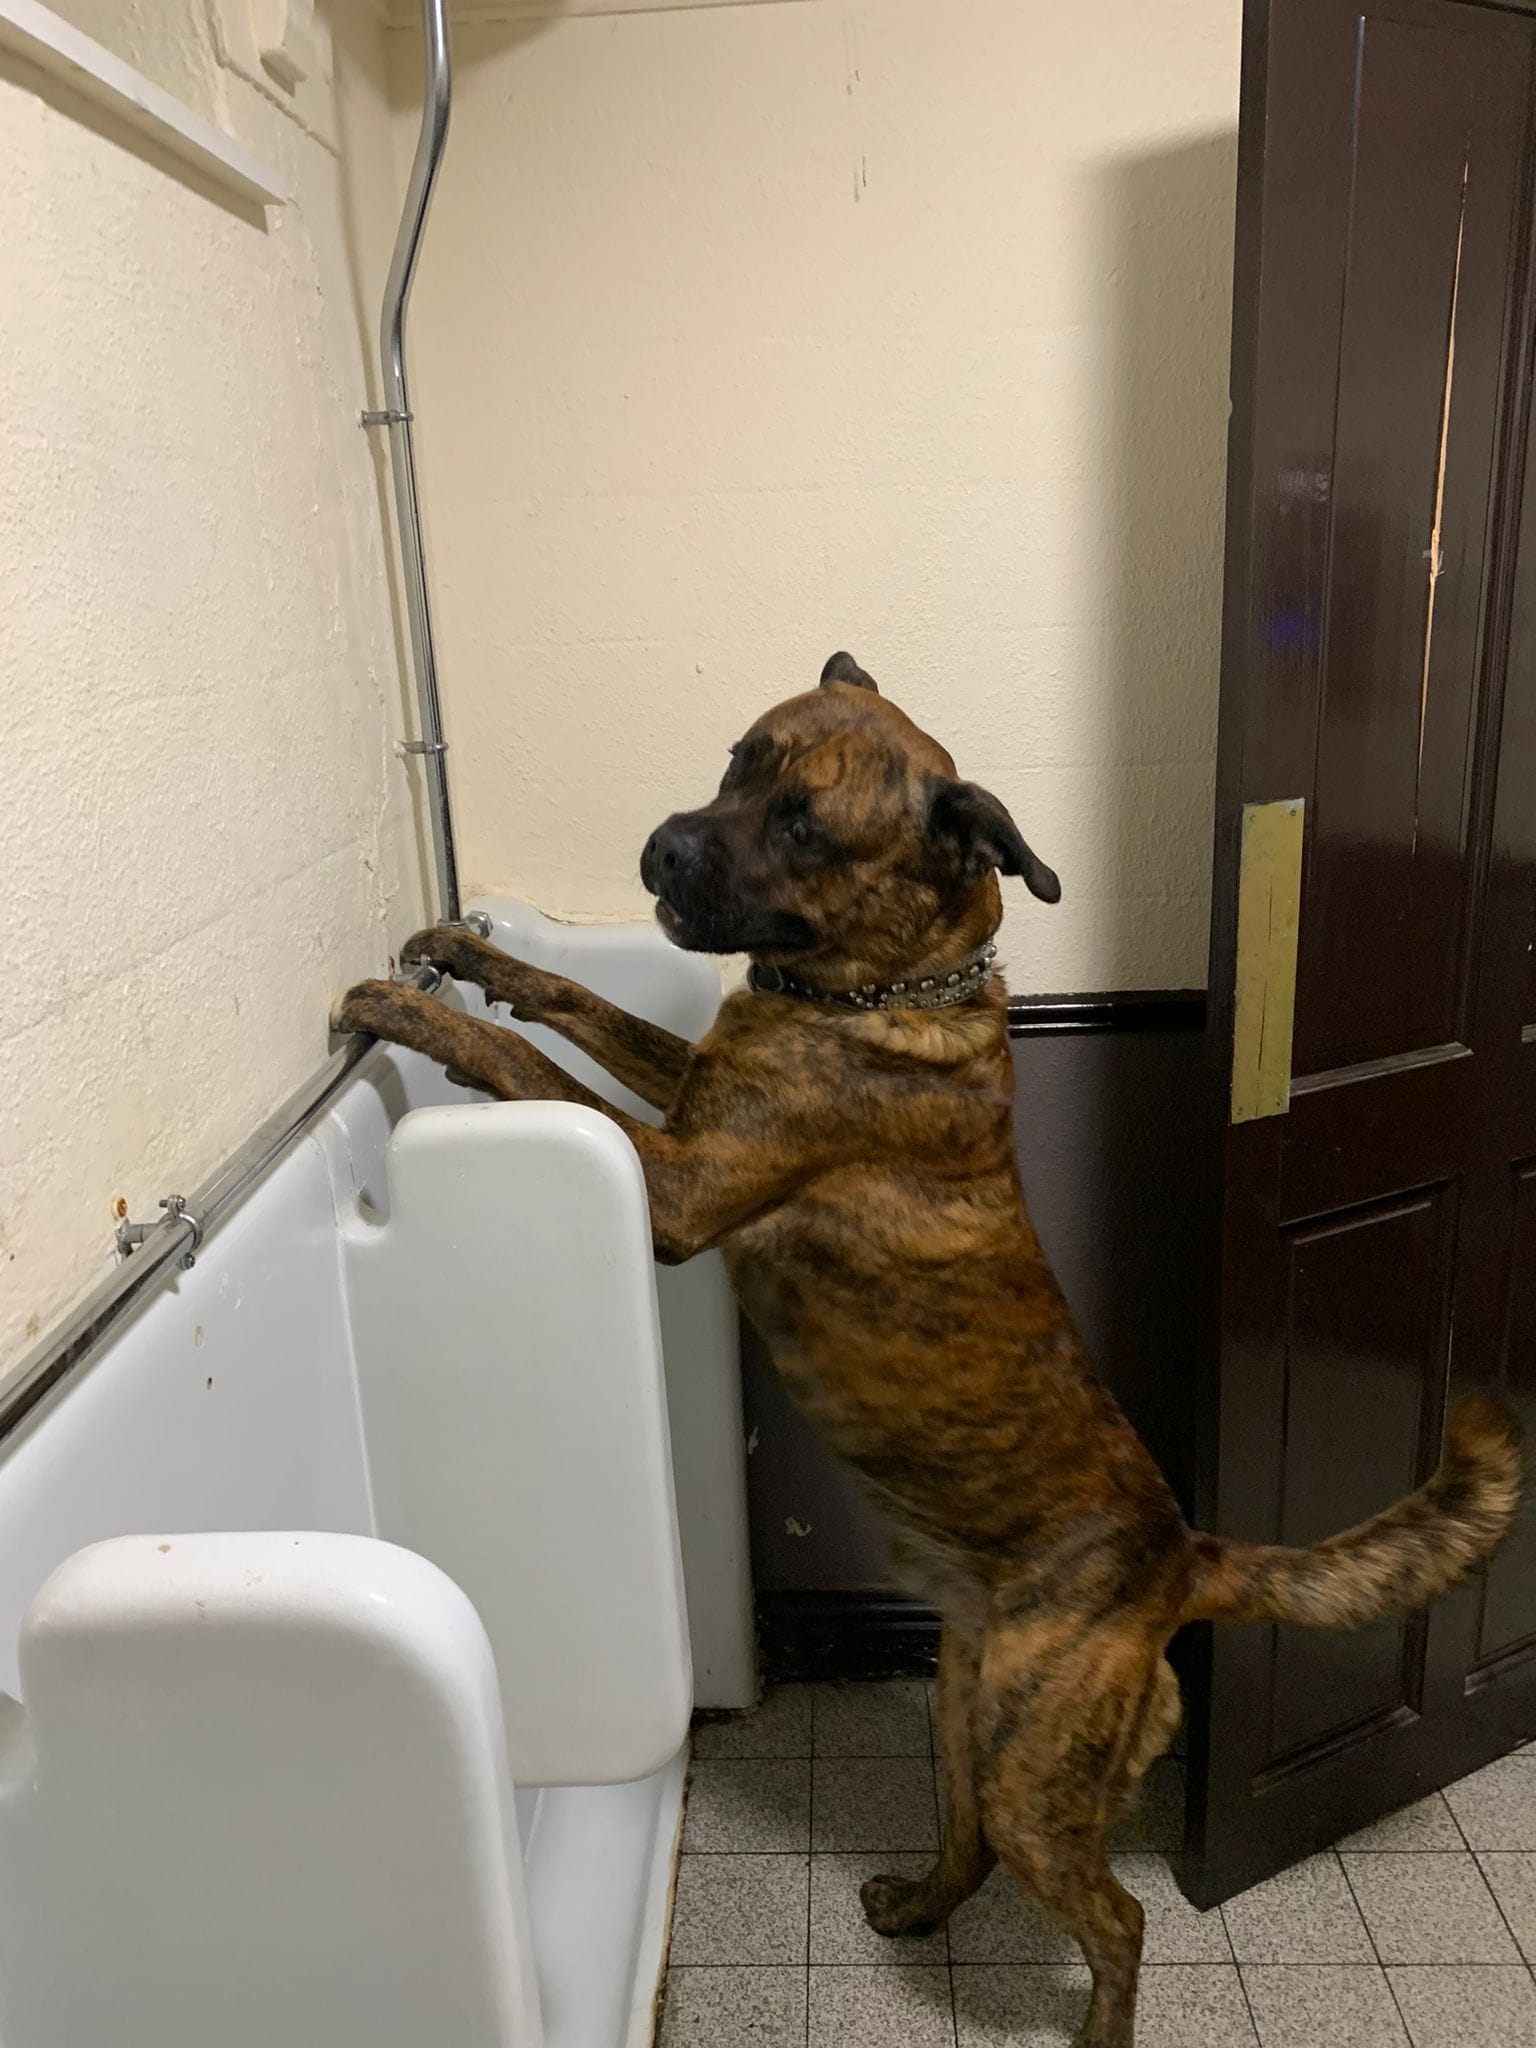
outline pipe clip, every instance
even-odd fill
[[[177,1193],[161,1199],[159,1206],[165,1212],[164,1223],[186,1223],[191,1231],[191,1238],[178,1263],[185,1270],[192,1269],[205,1235],[203,1223],[188,1207],[185,1198]],[[147,1225],[124,1221],[119,1224],[115,1232],[115,1244],[120,1259],[125,1259],[145,1241],[158,1224]]]
[[[403,741],[399,743],[399,750],[402,755],[445,755],[447,750],[447,742],[439,741]]]
[[[380,426],[404,425],[412,422],[414,415],[410,410],[396,408],[362,409],[357,417],[360,428],[367,429]]]

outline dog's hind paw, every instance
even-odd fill
[[[927,1888],[922,1882],[891,1875],[880,1875],[868,1879],[860,1888],[860,1900],[868,1924],[877,1933],[891,1938],[931,1933],[938,1923],[931,1916],[927,1901]]]

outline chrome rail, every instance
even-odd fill
[[[85,1364],[132,1308],[146,1299],[177,1270],[191,1264],[205,1239],[267,1173],[299,1135],[329,1107],[375,1040],[364,1033],[349,1037],[314,1076],[277,1108],[234,1155],[187,1197],[167,1197],[163,1219],[129,1236],[119,1233],[120,1263],[47,1338],[26,1354],[0,1388],[0,1442],[4,1441],[54,1388]],[[436,969],[424,965],[399,978],[430,992],[441,983]]]

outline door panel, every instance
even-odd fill
[[[1212,981],[1213,1037],[1229,1052],[1239,821],[1243,804],[1301,797],[1306,807],[1292,1084],[1287,1112],[1225,1130],[1219,1329],[1199,1499],[1220,1532],[1251,1540],[1311,1543],[1383,1508],[1434,1469],[1449,1395],[1501,1377],[1536,1407],[1536,1184],[1536,1042],[1520,1034],[1532,1011],[1532,882],[1536,875],[1536,536],[1523,492],[1531,353],[1529,278],[1531,19],[1458,0],[1256,0],[1246,14]],[[1486,1759],[1536,1710],[1535,1533],[1511,1545],[1482,1585],[1448,1594],[1429,1614],[1337,1636],[1258,1628],[1214,1632],[1192,1732],[1192,1896],[1207,1904]]]
[[[1437,1429],[1454,1229],[1453,1200],[1444,1187],[1328,1219],[1288,1234],[1289,1271],[1284,1455],[1277,1535],[1286,1544],[1314,1544],[1360,1518],[1362,1498],[1382,1507],[1416,1485]],[[1273,1630],[1274,1686],[1268,1754],[1259,1768],[1295,1764],[1308,1746],[1419,1700],[1422,1634],[1401,1621],[1352,1636]]]
[[[1460,317],[1487,292],[1486,265],[1507,247],[1511,181],[1489,165],[1475,124],[1498,85],[1493,59],[1457,30],[1372,15],[1362,18],[1355,55],[1356,108],[1347,217],[1347,254],[1332,431],[1332,528],[1305,912],[1298,984],[1295,1073],[1303,1075],[1446,1041],[1458,1035],[1465,792],[1475,677],[1472,639],[1446,630],[1452,577],[1480,576],[1481,534],[1464,543],[1467,507],[1446,502],[1449,485],[1487,489],[1501,334]],[[1435,570],[1442,530],[1458,537],[1444,572]],[[1448,476],[1452,438],[1469,459]]]

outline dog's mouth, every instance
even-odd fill
[[[655,920],[669,941],[683,950],[717,954],[802,952],[814,943],[815,935],[809,923],[797,913],[774,911],[732,914],[716,910],[704,915],[691,916],[663,895],[656,896]]]

